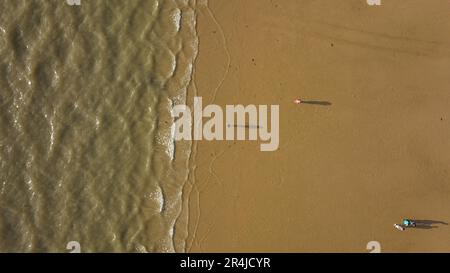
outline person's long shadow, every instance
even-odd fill
[[[332,105],[332,103],[327,101],[310,100],[302,100],[301,103],[304,104],[318,105],[323,106],[328,106]]]
[[[421,229],[430,229],[437,228],[441,225],[448,225],[448,223],[447,222],[432,220],[412,220],[416,223],[416,227],[414,228]]]

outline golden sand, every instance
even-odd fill
[[[186,251],[197,252],[264,252],[368,252],[366,246],[369,241],[379,241],[383,252],[450,251],[450,226],[436,224],[436,228],[399,231],[392,226],[404,217],[448,222],[450,218],[450,185],[449,180],[450,152],[450,35],[450,3],[446,1],[382,1],[382,6],[368,6],[365,0],[332,1],[268,0],[210,0],[208,6],[199,7],[198,26],[200,44],[195,73],[196,94],[203,96],[204,103],[227,104],[280,104],[280,148],[275,152],[259,152],[259,143],[247,141],[198,141],[196,154],[194,184],[189,196],[189,233]],[[297,98],[331,102],[329,106],[292,103]]]

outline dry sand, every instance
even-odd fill
[[[243,141],[198,141],[195,159],[195,185],[189,195],[189,231],[187,252],[368,252],[365,247],[370,240],[380,241],[383,252],[450,251],[450,226],[440,225],[432,229],[418,229],[399,232],[392,227],[404,217],[450,222],[450,184],[449,180],[450,150],[450,1],[441,0],[382,1],[382,6],[369,7],[364,0],[331,1],[309,0],[209,0],[209,7],[199,7],[199,23],[200,49],[195,72],[196,90],[206,103],[224,104],[280,104],[280,149],[275,152],[259,152],[259,142]],[[292,102],[296,97],[332,102],[331,106],[297,105]]]

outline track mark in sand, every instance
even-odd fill
[[[216,100],[217,94],[219,90],[222,86],[229,72],[231,63],[231,57],[227,43],[226,37],[224,33],[223,29],[221,25],[209,7],[207,3],[206,5],[206,10],[216,26],[217,26],[222,39],[223,47],[227,57],[227,62],[226,69],[219,83],[213,92],[213,96],[211,101],[211,105]]]
[[[198,242],[200,250],[201,248],[202,250],[202,246],[212,230],[213,230],[215,226],[214,222],[213,224],[210,224],[205,233],[202,237],[203,238],[200,238]]]
[[[200,211],[200,207],[197,208],[198,214],[195,220],[194,232],[192,234],[192,238],[190,238],[190,215],[191,217],[190,208],[190,204],[194,190],[197,194],[197,203],[199,203],[199,195],[195,177],[196,171],[196,166],[190,163],[188,168],[192,168],[189,172],[189,176],[186,183],[189,186],[188,191],[186,194],[187,196],[186,204],[187,208],[187,235],[185,239],[185,243],[184,250],[185,253],[190,251],[195,240],[198,226]],[[198,96],[198,90],[196,82],[196,77],[195,79],[196,71],[195,67],[194,65],[189,85],[192,84],[193,91],[194,97]],[[191,152],[189,156],[189,162],[196,162],[196,158],[198,150],[196,141],[192,142]],[[190,97],[189,96],[189,88],[187,88],[186,94],[186,98]],[[186,186],[185,184],[183,187],[183,193]]]
[[[344,44],[355,46],[362,48],[375,50],[392,52],[416,56],[426,57],[430,57],[431,52],[419,50],[413,50],[401,48],[385,46],[381,45],[377,45],[365,42],[365,41],[361,42],[344,38],[340,38],[340,37],[323,34],[315,32],[311,32],[310,35],[319,39],[324,39],[336,41],[340,42]]]
[[[197,215],[195,223],[194,230],[192,234],[191,242],[189,247],[187,252],[191,252],[191,250],[193,246],[195,241],[197,241],[198,243],[197,237],[198,229],[201,216],[200,196],[200,192],[195,182],[194,184],[194,189],[196,193],[197,203],[196,201],[197,209]],[[201,250],[201,245],[200,248]]]
[[[423,40],[417,38],[402,36],[398,36],[387,33],[384,33],[354,28],[339,24],[319,21],[315,22],[314,21],[310,23],[322,24],[321,25],[329,26],[336,29],[340,29],[351,32],[360,33],[365,35],[369,35],[377,37],[390,39],[395,40],[399,40],[409,42],[414,42],[427,44],[438,45],[444,44],[442,43],[437,41],[433,41]]]
[[[287,37],[303,36],[315,39],[339,42],[343,44],[371,50],[390,52],[425,57],[446,57],[450,56],[450,46],[443,42],[433,40],[431,41],[414,37],[400,36],[388,33],[379,32],[351,27],[331,22],[301,20],[303,19],[296,19],[297,24],[292,23],[288,25],[283,24],[269,18],[260,18],[266,27],[266,31]]]
[[[216,100],[217,94],[224,82],[229,72],[231,61],[231,56],[228,47],[226,38],[222,27],[208,5],[207,2],[205,6],[208,14],[211,18],[216,26],[217,26],[222,39],[223,47],[227,57],[227,62],[225,71],[219,83],[216,87],[213,92],[213,96],[211,102],[212,103]],[[195,181],[195,174],[193,174],[193,179],[194,181],[192,185],[193,190],[188,194],[191,195],[194,190],[197,200],[197,216],[195,220],[195,224],[190,243],[186,243],[187,252],[190,252],[196,240],[199,244],[199,248],[201,249],[201,241],[197,240],[197,234],[201,215],[200,198],[201,189]],[[217,176],[212,170],[212,163],[222,154],[220,154],[214,158],[209,167],[210,174]],[[197,89],[195,81],[195,69],[194,67],[193,78],[193,82],[195,95],[197,95]],[[197,148],[195,143],[195,148],[194,146],[195,153]],[[196,156],[194,155],[194,161]],[[188,198],[190,201],[191,197]],[[192,171],[195,172],[195,170]]]
[[[205,235],[205,236],[197,240],[196,239],[201,215],[200,196],[204,188],[208,185],[210,181],[212,176],[216,179],[217,179],[219,185],[222,185],[220,178],[217,176],[214,170],[213,166],[215,161],[225,153],[225,151],[223,151],[213,157],[210,164],[208,169],[209,175],[204,185],[197,185],[197,183],[195,183],[194,187],[196,192],[197,198],[197,209],[198,213],[194,230],[193,237],[189,249],[189,253],[195,240],[197,243],[201,251],[201,245],[205,238],[209,232],[209,230]]]
[[[201,239],[197,239],[197,235],[201,216],[200,195],[204,189],[211,179],[211,175],[219,181],[217,184],[222,185],[221,181],[215,172],[213,166],[215,161],[223,155],[226,151],[223,151],[218,154],[214,156],[208,168],[209,176],[206,183],[202,185],[198,185],[194,180],[193,185],[193,189],[195,196],[197,200],[196,204],[197,206],[197,216],[195,220],[195,224],[190,243],[185,244],[190,246],[186,246],[187,252],[191,252],[191,250],[195,242],[196,242],[200,250],[202,249],[201,245],[209,233],[210,231],[209,229],[206,233]]]
[[[223,151],[213,157],[209,166],[209,172],[210,176],[207,181],[209,181],[211,176],[213,176],[218,182],[216,183],[222,186],[224,184],[220,181],[222,180],[219,178],[214,170],[213,166],[216,160],[222,156],[225,152],[225,150],[223,150]]]

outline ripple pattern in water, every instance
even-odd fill
[[[170,110],[173,103],[184,103],[197,51],[197,38],[195,28],[195,2],[187,0],[82,0],[80,6],[70,6],[63,0],[0,0],[0,252],[68,252],[65,247],[70,240],[80,242],[82,252],[138,251],[169,252],[185,249],[183,245],[174,244],[174,226],[181,209],[182,189],[189,172],[190,143],[177,143],[176,150],[172,139]]]

